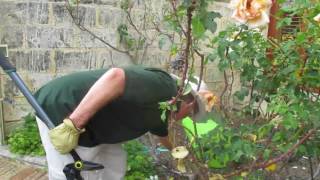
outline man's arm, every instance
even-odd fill
[[[64,119],[62,123],[49,131],[50,140],[56,150],[62,154],[68,153],[78,145],[80,133],[84,132],[84,129],[83,129],[91,117],[100,109],[114,99],[118,97],[123,94],[125,86],[125,74],[123,69],[117,68],[112,68],[101,76],[92,86],[76,108],[68,118]]]
[[[100,77],[89,90],[78,106],[76,108],[70,115],[69,117],[72,121],[75,126],[80,129],[84,128],[89,120],[97,111],[110,102],[114,99],[118,97],[123,94],[125,86],[125,73],[123,69],[119,68],[112,68]]]

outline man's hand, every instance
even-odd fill
[[[187,116],[191,116],[191,114],[195,107],[195,105],[196,103],[194,99],[193,101],[189,102],[182,101],[178,112],[175,113],[175,120],[178,121],[182,119]]]
[[[60,125],[49,131],[49,135],[51,142],[57,151],[61,153],[61,154],[65,154],[69,152],[77,146],[78,144],[79,137],[80,133],[84,132],[84,130],[80,130],[75,127],[73,123],[70,119],[64,119],[63,121]]]

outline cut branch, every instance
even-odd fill
[[[196,54],[201,58],[200,61],[200,69],[199,80],[197,89],[199,92],[199,88],[200,89],[203,77],[204,65],[204,55],[202,54],[197,50],[195,50]]]

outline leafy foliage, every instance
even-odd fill
[[[8,140],[9,150],[14,153],[16,153],[22,155],[26,155],[41,156],[45,155],[45,152],[42,145],[38,129],[36,122],[35,117],[30,114],[23,118],[24,122],[23,126],[17,129],[9,135]]]
[[[206,153],[209,167],[214,169],[219,168],[226,168],[225,170],[230,171],[231,165],[235,163],[246,164],[250,162],[265,161],[286,152],[306,134],[311,130],[319,129],[320,96],[312,91],[320,87],[320,77],[319,44],[320,26],[311,19],[319,12],[320,5],[316,6],[308,1],[303,1],[307,4],[297,1],[289,8],[285,7],[281,12],[290,12],[292,16],[297,14],[302,18],[304,25],[308,27],[306,32],[298,28],[292,33],[290,38],[279,40],[266,38],[258,31],[248,29],[244,26],[228,28],[224,31],[219,32],[218,36],[212,39],[210,46],[212,50],[208,56],[210,61],[217,61],[220,71],[227,72],[239,73],[242,87],[233,96],[232,92],[224,92],[224,96],[233,98],[227,100],[241,102],[243,108],[231,111],[232,106],[225,102],[220,105],[226,121],[231,123],[213,132],[204,144],[212,144]],[[316,145],[320,140],[318,135],[314,135],[311,141],[307,141],[293,152],[296,156],[309,155],[316,157],[320,155],[320,148]],[[291,23],[287,17],[278,22],[279,28]],[[245,141],[244,134],[257,136],[257,140]],[[232,83],[228,81],[228,87],[233,87]],[[237,126],[237,130],[228,128]],[[268,108],[262,108],[263,103]]]
[[[184,142],[191,150],[192,161],[184,161],[191,166],[196,165],[191,171],[206,179],[206,175],[214,172],[222,174],[225,178],[234,177],[238,179],[259,179],[265,170],[276,169],[276,163],[282,163],[284,167],[288,158],[295,156],[319,157],[320,153],[319,141],[320,113],[320,97],[319,93],[320,83],[320,24],[312,19],[320,12],[320,4],[313,0],[296,0],[281,6],[287,0],[277,0],[281,8],[274,16],[278,21],[276,26],[278,30],[292,24],[294,17],[300,17],[301,21],[297,27],[279,39],[264,36],[259,29],[249,29],[246,25],[228,27],[224,30],[217,33],[217,19],[221,17],[219,13],[210,10],[208,6],[216,3],[212,0],[183,0],[179,1],[169,0],[163,8],[163,18],[152,23],[156,26],[152,29],[159,33],[159,44],[160,50],[169,45],[168,54],[174,61],[169,63],[174,72],[185,78],[191,79],[198,71],[195,66],[200,65],[200,77],[205,67],[210,63],[216,63],[224,78],[224,87],[220,96],[220,104],[216,108],[215,114],[219,114],[222,118],[218,127],[204,138],[195,137],[192,141],[197,141],[198,146],[189,146],[194,142]],[[131,10],[135,4],[130,0],[122,0],[121,7],[126,13],[131,26],[120,25],[118,29],[120,41],[130,51],[137,51],[147,47],[148,43],[152,44],[154,39],[147,38],[146,28],[142,25],[142,31],[131,22]],[[168,111],[172,110],[172,104],[164,102],[159,104],[162,111],[161,119],[165,119]],[[135,38],[129,32],[130,27],[135,30],[140,38]],[[174,136],[175,126],[169,126],[170,130]],[[189,89],[183,82],[184,86],[182,93]],[[240,82],[236,82],[236,76],[240,76]],[[235,84],[240,83],[240,88]],[[180,137],[174,137],[176,141]]]
[[[214,19],[220,16],[213,12],[208,12],[207,7],[209,1],[185,1],[173,5],[173,11],[165,17],[169,29],[182,36],[184,35],[183,41],[188,38],[187,25],[188,11],[193,5],[194,9],[191,23],[192,29],[192,45],[188,52],[192,58],[183,60],[189,63],[191,67],[187,72],[190,77],[194,74],[193,66],[194,60],[194,54],[205,57],[204,67],[208,62],[214,62],[218,64],[219,69],[225,76],[225,88],[220,97],[220,105],[217,109],[224,119],[223,123],[205,138],[200,139],[202,146],[198,146],[194,151],[199,160],[208,166],[210,171],[221,172],[225,177],[239,175],[248,176],[248,171],[252,172],[256,169],[267,168],[267,162],[274,160],[278,163],[283,162],[290,156],[307,156],[318,157],[320,153],[319,142],[320,95],[315,93],[320,87],[320,63],[319,58],[320,40],[320,24],[311,19],[320,12],[320,5],[315,5],[311,0],[295,1],[289,6],[284,6],[278,13],[279,20],[277,27],[281,28],[292,24],[292,17],[299,16],[303,25],[294,30],[285,38],[280,39],[266,38],[258,29],[250,29],[246,26],[231,26],[213,36],[206,32],[213,32],[215,25]],[[240,76],[241,88],[235,90],[235,78],[236,74]],[[306,141],[301,141],[305,135],[312,131],[314,136]],[[207,53],[200,50],[205,43]],[[185,51],[186,46],[182,44],[181,49]],[[207,25],[208,18],[213,19]],[[244,170],[236,173],[239,168]],[[234,106],[235,102],[239,106]],[[297,142],[301,143],[296,146]]]
[[[133,140],[124,144],[124,148],[127,152],[128,156],[128,161],[127,159],[128,166],[125,178],[127,180],[129,180],[146,179],[156,174],[155,165],[153,164],[153,160],[151,156],[149,155],[148,150],[144,145],[137,140]]]

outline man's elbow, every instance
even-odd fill
[[[123,94],[125,87],[125,71],[121,68],[110,68],[106,74],[108,74],[107,83],[111,83],[115,85],[114,86],[119,93],[120,94],[118,95]]]

